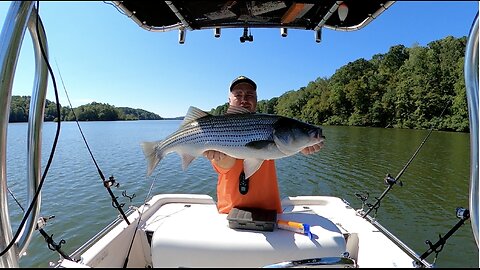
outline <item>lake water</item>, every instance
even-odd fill
[[[326,146],[318,154],[307,156],[300,154],[276,161],[281,196],[316,195],[329,195],[344,198],[355,208],[361,208],[361,201],[354,196],[357,192],[370,194],[370,204],[386,189],[383,180],[387,173],[396,176],[406,164],[427,134],[428,130],[411,130],[325,126]],[[424,241],[437,242],[439,234],[444,235],[459,221],[454,214],[457,207],[469,208],[469,134],[434,131],[417,156],[399,180],[403,181],[403,188],[396,184],[382,201],[376,216],[378,221],[391,232],[420,255],[430,247]],[[81,122],[81,127],[94,157],[105,177],[114,176],[121,186],[112,190],[126,206],[142,204],[154,180],[152,193],[184,193],[207,194],[216,199],[216,175],[206,159],[200,158],[193,161],[186,171],[182,171],[180,157],[173,153],[166,156],[155,170],[151,177],[146,177],[146,162],[140,146],[141,141],[161,140],[179,127],[180,121],[174,120],[153,121]],[[83,141],[76,123],[63,123],[56,152],[42,192],[41,216],[55,216],[44,229],[58,243],[63,238],[66,242],[61,248],[67,253],[71,253],[119,215],[111,205],[111,200]],[[27,123],[15,123],[8,126],[7,170],[8,186],[22,206],[26,208],[26,145]],[[441,268],[454,267],[479,268],[478,249],[472,233],[471,225],[468,220],[447,242],[436,261],[436,266]],[[48,262],[57,260],[59,256],[56,252],[49,250],[40,233],[35,232],[27,254],[20,259],[20,267],[48,267]],[[43,134],[43,168],[51,150],[56,123],[45,123]],[[9,210],[15,231],[23,212],[9,195]],[[122,196],[123,190],[129,195],[136,194],[132,202]],[[426,258],[432,263],[435,253]]]

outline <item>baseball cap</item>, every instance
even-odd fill
[[[230,90],[231,92],[234,87],[234,86],[240,83],[247,83],[253,86],[256,91],[256,89],[257,87],[255,82],[249,78],[245,76],[242,75],[233,80],[230,85]]]

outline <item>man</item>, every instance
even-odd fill
[[[204,156],[210,160],[215,171],[219,174],[217,186],[217,205],[219,213],[229,213],[233,207],[240,207],[259,208],[269,210],[274,210],[278,213],[282,213],[281,204],[277,180],[276,170],[274,160],[265,160],[259,169],[250,178],[246,179],[243,170],[243,160],[237,159],[220,152],[212,150],[204,151]],[[230,86],[229,101],[229,106],[239,106],[244,108],[251,112],[256,112],[257,102],[256,83],[252,80],[244,76],[240,76],[233,80]],[[323,147],[323,143],[308,147],[300,151],[304,154],[311,154],[317,152]]]

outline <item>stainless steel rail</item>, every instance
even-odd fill
[[[338,268],[357,268],[356,262],[352,259],[345,257],[324,257],[322,258],[315,258],[289,261],[273,264],[262,267],[263,268],[333,268],[331,267]]]
[[[325,26],[325,28],[338,31],[356,31],[361,29],[366,26],[380,15],[396,2],[397,1],[389,1],[384,5],[380,7],[377,11],[368,18],[362,22],[357,25],[348,27],[342,27],[338,26],[338,27],[329,26]],[[339,1],[338,1],[336,2],[341,2]]]
[[[29,111],[27,150],[27,177],[28,181],[27,196],[27,203],[31,203],[39,185],[41,180],[41,157],[42,131],[46,98],[48,79],[48,70],[47,65],[43,57],[40,45],[40,41],[46,56],[48,59],[48,49],[46,35],[40,18],[38,18],[38,32],[37,29],[37,13],[34,7],[28,23],[28,27],[34,47],[35,63],[35,74],[34,85],[31,97]],[[37,221],[39,217],[41,202],[41,195],[40,193],[34,205],[33,211],[29,216],[24,229],[25,231],[18,242],[20,257],[25,252],[30,241],[32,233],[36,229]]]
[[[165,32],[175,30],[180,28],[184,26],[182,23],[178,23],[174,25],[167,26],[157,27],[148,26],[145,21],[141,21],[136,17],[135,13],[133,13],[126,8],[125,7],[122,3],[122,1],[112,1],[113,4],[123,12],[124,12],[126,16],[132,19],[137,25],[146,30],[154,32]]]
[[[478,236],[479,230],[478,223],[479,211],[478,207],[479,201],[479,135],[478,130],[479,120],[478,116],[479,96],[479,72],[479,37],[478,33],[479,27],[478,16],[478,12],[471,27],[466,48],[464,69],[465,75],[465,81],[469,114],[470,130],[470,194],[469,198],[470,216],[472,229],[478,248]]]
[[[367,220],[387,237],[392,241],[401,249],[406,253],[413,259],[412,263],[412,267],[413,266],[421,268],[431,268],[434,266],[425,260],[420,258],[420,256],[413,250],[384,227],[378,222],[370,216],[366,216]]]
[[[342,1],[336,1],[332,7],[329,10],[318,24],[313,30],[316,31],[320,30],[325,24],[327,20],[331,17],[334,12],[338,10],[338,7],[344,2]]]
[[[0,93],[0,202],[2,206],[0,212],[0,251],[5,250],[13,238],[7,202],[6,150],[7,146],[7,133],[13,84],[17,63],[26,29],[28,28],[31,34],[35,53],[35,78],[30,107],[28,134],[28,160],[27,164],[28,172],[28,182],[27,201],[30,205],[40,180],[41,164],[41,133],[43,122],[43,113],[45,101],[48,75],[45,63],[41,55],[39,42],[37,38],[36,21],[36,14],[33,1],[13,1],[10,6],[0,37]],[[21,255],[27,248],[36,225],[40,209],[40,199],[35,204],[17,243],[10,248],[0,259],[0,267],[8,268],[19,267],[18,261]],[[46,42],[44,29],[39,23],[40,38]]]

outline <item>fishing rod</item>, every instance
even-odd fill
[[[429,240],[424,241],[429,245],[428,250],[418,257],[420,259],[415,261],[415,264],[421,268],[421,261],[425,260],[428,256],[435,252],[436,253],[434,261],[435,262],[439,254],[442,250],[448,239],[470,218],[470,214],[469,210],[461,207],[456,207],[456,217],[460,219],[443,237],[439,233],[439,240],[434,244]],[[403,174],[416,156],[427,140],[433,131],[433,125],[432,127],[427,135],[416,150],[412,156],[395,178],[388,173],[384,179],[384,182],[388,185],[387,189],[383,192],[379,198],[376,198],[376,203],[372,205],[366,203],[367,198],[368,200],[368,195],[361,195],[356,193],[355,195],[361,199],[363,204],[362,207],[362,211],[365,204],[370,208],[363,214],[362,218],[366,218],[369,213],[373,210],[377,211],[378,207],[379,209],[380,202],[385,196],[393,187],[397,182],[401,187],[403,184],[399,179]],[[440,115],[442,117],[449,103],[448,101]]]
[[[412,156],[397,175],[394,179],[389,173],[384,179],[384,181],[388,186],[380,196],[379,198],[375,198],[376,200],[375,204],[372,205],[368,204],[369,208],[362,216],[362,218],[366,218],[369,213],[373,210],[377,211],[379,207],[381,201],[385,196],[393,187],[398,182],[399,186],[403,186],[403,183],[398,179],[400,178],[417,155],[433,131],[433,125],[427,135],[416,150]],[[363,196],[356,194],[356,196],[360,198],[364,204],[368,198],[368,194],[367,196]],[[441,118],[448,106],[449,102],[448,100],[440,115]]]
[[[36,229],[37,230],[41,233],[47,243],[50,250],[58,252],[63,258],[70,260],[72,260],[72,258],[66,254],[62,249],[61,251],[61,246],[67,242],[63,239],[57,244],[53,239],[53,235],[54,234],[50,235],[42,228],[46,226],[46,222],[47,220],[55,218],[55,216],[51,216],[47,218],[41,217],[40,216],[37,222]],[[8,192],[15,201],[22,211],[25,213],[25,210],[10,189],[7,187]]]
[[[37,223],[37,229],[42,235],[47,243],[50,250],[58,252],[63,258],[69,260],[74,261],[71,257],[61,250],[61,246],[67,242],[63,239],[62,238],[58,244],[53,240],[53,234],[51,235],[47,234],[43,228],[46,224],[46,221],[50,219],[55,218],[55,216],[49,216],[48,218],[40,217]]]
[[[435,261],[438,256],[438,253],[443,250],[444,245],[446,244],[446,240],[456,232],[465,222],[467,220],[470,218],[470,214],[469,210],[461,207],[457,207],[456,210],[456,217],[460,219],[454,226],[454,227],[447,232],[443,238],[439,233],[439,240],[434,244],[433,244],[428,240],[427,239],[425,243],[429,245],[429,249],[420,256],[420,259],[423,260],[428,257],[428,256],[434,252],[436,253],[435,259]]]
[[[58,63],[56,62],[59,75],[63,87],[68,101],[72,112],[75,118],[75,121],[79,130],[83,140],[90,155],[104,186],[109,194],[111,198],[112,202],[112,207],[118,210],[124,221],[130,226],[130,223],[123,209],[124,203],[119,203],[117,198],[110,187],[117,187],[120,185],[116,181],[112,175],[107,181],[95,158],[83,133],[72,105],[69,98],[65,85],[58,66]],[[122,194],[131,200],[135,195],[130,196],[126,196],[126,192]]]

